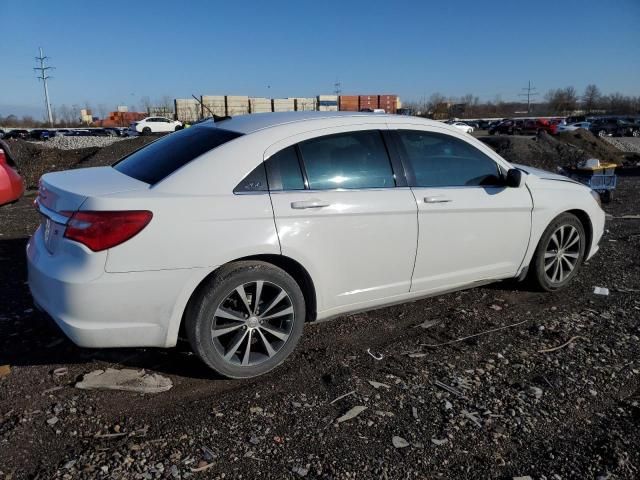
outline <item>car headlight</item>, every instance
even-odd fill
[[[590,190],[590,192],[595,201],[597,202],[600,207],[602,207],[602,203],[601,200],[600,195],[597,191],[593,190]]]

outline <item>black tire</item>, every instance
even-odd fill
[[[225,377],[236,379],[249,378],[261,375],[277,367],[289,356],[296,346],[302,334],[306,313],[304,297],[299,285],[290,275],[283,270],[268,263],[257,261],[239,261],[223,267],[201,287],[187,309],[185,320],[185,327],[188,339],[193,350],[206,365]],[[283,330],[288,330],[288,337],[282,342],[267,331],[259,329],[268,323],[252,326],[248,323],[241,327],[234,327],[243,322],[216,324],[222,318],[217,315],[220,307],[236,295],[236,288],[244,287],[255,282],[263,282],[265,286],[260,289],[277,288],[286,293],[287,297],[281,301],[290,306],[280,311],[292,309],[292,317],[277,321],[287,323]],[[267,291],[258,296],[257,289],[252,292],[247,293],[248,307],[255,308],[255,312],[264,310],[263,316],[267,312],[264,306],[267,301],[254,305],[256,297],[265,297]],[[252,357],[254,352],[253,347],[263,352],[255,351],[255,356],[260,361],[252,365],[242,365],[241,351],[246,352],[248,346],[248,357]],[[224,358],[233,348],[226,350],[223,341],[233,345],[241,334],[243,339],[237,341],[240,346],[230,359]],[[223,330],[230,325],[236,330],[214,338],[214,329]],[[265,340],[272,347],[276,345],[274,354],[269,356],[265,344]],[[237,314],[239,310],[230,310],[227,305],[226,310]],[[244,322],[256,318],[254,314]],[[268,326],[278,331],[272,323]],[[255,342],[249,344],[255,338]]]
[[[546,291],[556,291],[566,287],[577,274],[582,264],[585,255],[586,237],[583,225],[575,215],[568,213],[563,213],[556,217],[548,226],[545,230],[539,242],[531,262],[529,270],[529,279],[534,287]],[[578,247],[570,251],[571,255],[577,254],[574,267],[566,276],[559,281],[553,281],[552,277],[556,265],[552,262],[557,262],[566,268],[568,264],[566,260],[558,259],[547,261],[545,254],[549,253],[549,247],[553,245],[552,237],[561,227],[565,227],[566,231],[572,228],[576,230],[579,236],[579,243]]]
[[[598,136],[602,138],[607,136],[607,132],[604,130],[599,130],[597,133]]]
[[[144,127],[142,131],[142,135],[146,136],[151,135],[152,131],[151,131],[150,127]]]
[[[174,131],[178,131],[182,129],[184,127],[180,126],[176,126],[174,129]]]

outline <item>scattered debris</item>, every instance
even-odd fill
[[[68,373],[68,369],[66,367],[63,367],[55,369],[52,372],[54,376],[63,376],[67,374]]]
[[[392,443],[395,448],[400,449],[408,447],[410,444],[407,440],[399,436],[393,436],[392,439]]]
[[[383,359],[384,358],[382,354],[377,355],[371,352],[370,349],[367,349],[367,353],[375,360],[379,361]]]
[[[0,365],[0,379],[9,375],[11,371],[11,369],[10,365]]]
[[[559,350],[571,344],[576,340],[578,339],[582,339],[587,340],[586,337],[580,336],[573,336],[575,337],[571,337],[568,341],[563,344],[556,347],[546,349],[538,350],[538,353],[549,353],[554,351]]]
[[[377,389],[384,388],[388,389],[392,388],[388,385],[384,383],[379,382],[370,380],[368,380],[368,382],[373,388]]]
[[[155,373],[151,374],[145,373],[145,370],[121,369],[121,370],[109,368],[105,370],[96,370],[84,375],[81,382],[76,383],[75,387],[81,389],[89,390],[96,389],[129,391],[143,393],[158,393],[167,391],[173,387],[172,381],[168,378]]]
[[[205,462],[201,461],[198,463],[198,467],[193,468],[190,468],[191,472],[199,472],[207,470],[215,465],[213,464],[215,463],[207,463]]]
[[[514,327],[518,326],[525,323],[529,321],[529,318],[520,322],[493,329],[488,330],[475,334],[467,336],[450,341],[437,344],[419,344],[422,346],[434,348],[432,347],[438,347],[452,344],[460,342],[483,335],[494,332]]]
[[[441,321],[439,320],[425,320],[425,321],[418,325],[416,325],[416,327],[420,327],[424,329],[428,329],[437,325],[441,323]]]
[[[527,475],[528,476],[523,476],[513,477],[513,480],[533,480],[533,478],[532,477]]]
[[[51,426],[55,425],[57,422],[58,424],[59,418],[55,416],[54,417],[48,418],[46,421],[47,424]]]
[[[330,405],[348,396],[352,395],[356,393],[356,390],[353,390],[336,398],[332,401],[331,400]]]
[[[504,308],[498,305],[494,304],[489,307],[490,308],[496,311],[500,311]]]
[[[459,390],[455,388],[445,384],[435,379],[434,384],[437,386],[459,397],[464,397],[464,394]]]
[[[441,439],[432,438],[431,441],[434,445],[439,446],[443,445],[449,442],[447,438]]]
[[[479,418],[476,413],[477,412],[471,412],[471,413],[466,410],[462,410],[462,415],[466,418],[470,420],[476,425],[479,427],[482,427],[482,423],[481,423]]]
[[[608,296],[609,294],[609,289],[605,287],[596,287],[598,286],[594,287],[594,294],[599,295]]]
[[[365,406],[355,406],[352,408],[343,415],[337,419],[337,423],[341,423],[352,419],[356,417],[361,413],[367,409],[367,407]]]
[[[304,477],[308,474],[309,470],[310,469],[306,468],[296,466],[292,468],[292,472],[302,477]]]
[[[428,355],[426,354],[428,353],[411,353],[407,355],[411,358],[422,358]]]

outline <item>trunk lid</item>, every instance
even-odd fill
[[[51,255],[56,253],[65,231],[66,225],[72,213],[80,209],[87,198],[137,190],[147,189],[149,185],[119,172],[111,167],[97,167],[58,172],[48,173],[41,177],[36,204],[41,214],[41,229],[45,246]]]
[[[59,213],[66,211],[71,212],[76,212],[88,197],[99,196],[149,188],[148,184],[123,174],[111,167],[98,167],[48,173],[41,178],[37,200],[40,205],[54,212]]]

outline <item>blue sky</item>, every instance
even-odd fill
[[[43,47],[56,68],[49,86],[53,104],[105,104],[110,110],[117,104],[139,105],[141,96],[186,98],[193,94],[221,94],[277,97],[310,96],[332,92],[335,80],[340,79],[344,93],[397,93],[405,100],[418,100],[435,92],[456,96],[472,93],[483,99],[514,99],[530,79],[542,94],[549,89],[573,85],[581,92],[588,83],[595,83],[604,91],[640,96],[640,0],[596,1],[589,0],[544,2],[475,0],[435,1],[231,1],[72,1],[0,0],[0,115],[12,113],[42,115],[42,89],[32,69],[39,45]]]

